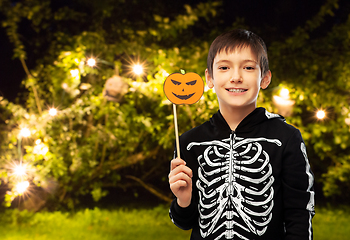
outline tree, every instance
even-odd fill
[[[275,42],[270,48],[270,55],[274,77],[278,79],[275,91],[285,87],[290,90],[290,98],[295,101],[294,114],[286,119],[300,128],[308,148],[310,160],[316,176],[316,182],[322,185],[324,195],[347,203],[349,196],[348,190],[350,186],[350,153],[350,110],[349,106],[350,102],[350,85],[348,78],[350,72],[349,59],[350,55],[349,40],[350,18],[348,14],[341,24],[329,26],[325,20],[330,17],[334,17],[334,12],[339,8],[338,1],[329,0],[311,20],[307,21],[304,27],[300,27],[295,30],[293,35],[282,42]],[[325,112],[325,117],[318,119],[315,114],[320,110]],[[350,5],[342,5],[343,9]]]
[[[182,68],[194,72],[205,69],[205,56],[209,43],[193,37],[192,30],[208,20],[210,16],[215,16],[218,3],[200,3],[193,7],[186,5],[181,10],[181,14],[167,16],[167,11],[161,15],[157,11],[165,5],[157,4],[149,5],[142,11],[121,0],[114,6],[108,0],[90,5],[85,1],[77,1],[71,6],[57,6],[55,1],[33,1],[18,2],[13,6],[7,1],[1,1],[1,6],[8,18],[3,24],[14,47],[15,58],[20,59],[27,74],[24,84],[28,92],[25,103],[21,105],[10,103],[5,100],[1,101],[2,117],[6,125],[2,130],[8,136],[1,141],[1,166],[7,166],[0,171],[4,183],[8,183],[13,190],[7,194],[7,205],[22,192],[16,188],[17,181],[30,180],[30,185],[35,185],[47,190],[55,188],[52,199],[57,199],[57,203],[73,208],[78,201],[79,196],[89,194],[97,201],[108,193],[104,189],[109,186],[125,188],[140,184],[163,199],[169,201],[169,195],[160,193],[151,183],[157,183],[167,175],[168,169],[164,170],[164,164],[168,167],[168,162],[171,157],[174,140],[174,130],[171,105],[164,96],[162,87],[166,74],[178,71]],[[186,130],[202,121],[208,113],[196,119],[196,109],[202,106],[206,110],[211,102],[202,101],[198,105],[179,109],[179,124]],[[28,31],[32,31],[31,41],[26,43],[20,33],[21,24],[26,24]],[[147,72],[139,77],[132,73],[132,64],[141,63]],[[24,176],[11,175],[11,169],[20,165],[27,168]],[[50,115],[49,106],[59,111],[55,117]],[[116,98],[110,102],[106,97],[106,90]],[[96,66],[88,66],[89,58],[96,60]],[[105,84],[108,79],[112,80],[112,90]],[[21,129],[27,130],[28,137],[20,133]],[[29,47],[34,47],[34,51],[27,51]],[[147,12],[153,5],[157,8]],[[113,89],[115,83],[121,88]],[[135,19],[138,13],[144,16]],[[27,62],[35,67],[28,68]]]

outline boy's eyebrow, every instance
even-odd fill
[[[229,60],[223,59],[221,60],[220,60],[216,62],[214,62],[214,64],[227,63],[231,63],[231,61]],[[255,60],[251,59],[248,59],[241,61],[245,63],[246,62],[252,62],[256,64],[257,64],[259,63]]]

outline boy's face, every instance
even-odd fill
[[[207,84],[210,88],[214,88],[218,98],[220,109],[222,111],[230,111],[234,109],[248,111],[253,111],[256,107],[256,103],[260,87],[264,89],[268,86],[271,80],[271,72],[269,71],[265,76],[261,77],[261,70],[256,55],[252,52],[250,47],[244,47],[227,53],[224,51],[219,52],[214,59],[213,64],[213,73],[211,78],[207,68],[206,73]]]

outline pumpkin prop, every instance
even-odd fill
[[[180,152],[178,131],[176,109],[176,105],[187,104],[193,104],[197,102],[202,96],[204,91],[204,83],[201,77],[196,73],[191,72],[186,74],[182,69],[180,73],[174,73],[168,76],[165,81],[163,86],[164,92],[169,101],[173,102],[173,108],[175,131],[176,139],[177,155],[180,159]]]
[[[191,72],[186,74],[178,73],[173,73],[167,77],[164,83],[164,92],[168,99],[173,103],[178,105],[183,104],[193,104],[199,100],[202,97],[204,89],[204,83],[201,77],[196,73]]]

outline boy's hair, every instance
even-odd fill
[[[235,29],[220,35],[213,41],[210,47],[207,59],[207,66],[210,76],[213,77],[213,65],[214,59],[218,53],[222,51],[231,52],[237,49],[240,49],[246,47],[250,47],[252,52],[257,56],[258,63],[260,67],[262,76],[265,76],[269,69],[267,50],[266,46],[263,40],[257,35],[247,30],[241,29]]]

